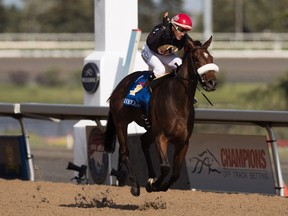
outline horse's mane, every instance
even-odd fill
[[[195,46],[200,46],[200,48],[203,44],[198,40],[194,41],[194,43]]]
[[[192,49],[191,47],[186,46],[184,49],[184,51],[182,59],[185,59],[187,55]],[[191,39],[191,40],[195,46],[196,47],[202,47],[203,45],[199,40],[195,40],[195,41]]]

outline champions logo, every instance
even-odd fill
[[[192,173],[196,173],[198,174],[202,173],[203,169],[204,168],[208,170],[208,174],[212,173],[216,173],[221,174],[223,168],[233,168],[238,169],[236,168],[257,169],[266,169],[267,167],[266,155],[264,150],[252,149],[247,149],[225,148],[220,148],[220,160],[217,160],[217,158],[211,151],[207,149],[196,156],[192,157],[191,159],[195,161],[193,168]]]
[[[208,174],[212,173],[216,173],[221,174],[221,166],[219,162],[215,156],[210,150],[206,149],[206,150],[196,156],[192,157],[192,160],[195,160],[196,162],[194,167],[192,171],[192,173],[196,173],[198,174],[202,173],[203,169],[206,169],[208,172]]]
[[[267,164],[265,156],[265,152],[262,148],[262,150],[252,149],[241,149],[225,148],[221,148],[220,152],[221,156],[221,162],[223,167],[238,168],[251,168],[266,169]]]

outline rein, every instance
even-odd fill
[[[194,60],[195,59],[191,58],[192,62],[192,69],[197,78],[198,82],[202,84],[205,83],[205,82],[202,77],[201,77],[197,71]],[[183,60],[186,59],[188,54],[190,53],[192,54],[194,50],[201,49],[206,49],[202,47],[196,47],[192,49],[185,53],[184,58],[183,56]],[[188,79],[178,76],[178,78],[189,82],[194,82],[194,80],[192,79]],[[176,62],[175,64],[177,67],[177,72],[180,70],[178,69],[182,66],[179,66]]]
[[[195,63],[193,58],[191,58],[192,64],[192,69],[197,78],[197,80],[202,86],[205,82],[203,78],[200,75],[196,69]],[[196,82],[196,86],[196,87],[202,95],[209,103],[211,106],[215,106],[213,104],[200,88],[198,86]],[[189,79],[178,76],[177,77],[176,75],[177,79],[187,81],[188,83],[191,82],[195,83],[195,81],[193,79]],[[195,48],[194,48],[185,53],[183,59],[187,59],[186,58],[189,52],[193,53],[192,52],[197,49],[205,49],[201,47],[197,47]],[[175,64],[177,68],[176,70],[178,74],[178,72],[181,66],[179,66],[176,62]]]

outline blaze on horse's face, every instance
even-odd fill
[[[191,41],[190,39],[188,43],[190,48],[192,48],[192,54],[194,61],[195,66],[199,75],[201,78],[200,82],[204,90],[209,91],[213,91],[216,89],[218,81],[217,82],[216,74],[219,70],[219,67],[215,64],[213,62],[213,56],[209,53],[208,48],[210,46],[212,39],[212,35],[203,45],[198,41]]]

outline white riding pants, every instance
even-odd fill
[[[168,74],[172,70],[177,68],[176,63],[179,67],[182,63],[182,59],[178,57],[175,53],[173,53],[169,55],[161,55],[154,52],[145,44],[142,49],[141,55],[146,64],[150,67],[148,68],[153,71],[156,78],[163,76],[167,71]]]

